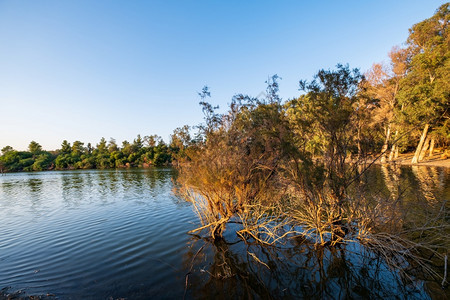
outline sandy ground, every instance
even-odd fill
[[[450,158],[444,159],[442,157],[443,152],[441,151],[435,151],[431,157],[427,154],[423,161],[413,165],[423,166],[428,166],[441,167],[450,168]],[[411,161],[414,155],[414,153],[407,153],[405,154],[400,154],[398,158],[390,162],[390,163],[394,163],[404,165],[412,165]]]

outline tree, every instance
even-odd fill
[[[185,156],[178,157],[180,191],[192,202],[199,216],[203,226],[195,231],[207,230],[214,239],[221,239],[227,224],[231,218],[236,217],[246,226],[237,232],[242,238],[251,237],[258,239],[258,230],[262,230],[279,217],[275,206],[284,196],[282,184],[276,185],[282,165],[290,163],[293,157],[291,151],[297,151],[292,145],[292,133],[277,96],[273,93],[263,100],[238,94],[234,97],[227,114],[221,116],[215,112],[215,107],[205,101],[205,98],[210,96],[208,89],[204,88],[200,96],[202,100],[200,104],[205,114],[205,124],[199,127],[201,139],[186,149]],[[189,139],[186,130],[179,130],[172,138],[173,145]],[[272,241],[266,240],[265,243],[275,242],[277,235],[272,235]]]
[[[348,66],[338,64],[336,70],[320,70],[313,78],[312,82],[300,81],[300,88],[305,94],[287,104],[287,111],[291,125],[294,129],[297,147],[304,150],[302,159],[288,168],[286,178],[292,185],[292,195],[295,200],[291,204],[293,216],[300,224],[310,226],[312,231],[316,233],[321,244],[325,243],[325,236],[329,235],[333,243],[338,241],[344,237],[351,218],[348,210],[348,189],[350,185],[360,174],[358,165],[365,162],[366,150],[362,145],[362,135],[363,121],[366,115],[365,110],[371,107],[370,100],[365,96],[364,83],[364,78],[357,69],[350,70]],[[308,146],[310,140],[316,138],[317,147]],[[358,159],[348,159],[350,153],[356,153]],[[318,156],[316,160],[307,159],[309,154]]]
[[[353,124],[355,120],[355,108],[359,103],[361,99],[360,94],[361,86],[361,82],[364,78],[357,69],[350,70],[348,66],[337,64],[337,70],[321,70],[316,74],[312,82],[300,81],[300,89],[306,92],[305,96],[300,98],[301,103],[298,103],[297,108],[300,109],[302,117],[297,121],[307,126],[311,126],[320,132],[315,133],[323,136],[322,143],[323,155],[335,164],[330,170],[337,171],[338,163],[342,169],[348,152],[352,150],[352,146],[358,145],[358,155],[361,150],[359,146],[360,141],[358,127]],[[338,157],[341,161],[333,160]]]
[[[133,151],[132,150],[132,145],[126,140],[125,139],[122,143],[122,151],[125,156],[129,156]]]
[[[3,155],[4,155],[9,152],[14,151],[14,149],[10,146],[6,146],[1,149]]]
[[[154,147],[159,144],[162,140],[162,138],[160,136],[156,135],[151,135],[149,136],[145,136],[143,139],[146,144],[147,147]]]
[[[106,138],[102,137],[96,148],[93,152],[94,157],[95,155],[95,160],[96,168],[104,169],[109,168],[111,167],[110,154],[108,151],[107,143]]]
[[[395,47],[389,52],[390,63],[387,67],[381,64],[374,64],[370,70],[365,75],[367,82],[367,95],[376,101],[376,105],[371,115],[371,122],[370,127],[375,128],[378,126],[382,126],[384,130],[384,140],[381,152],[381,163],[386,162],[386,156],[388,148],[394,128],[395,114],[398,109],[397,93],[399,92],[401,79],[406,75],[408,60],[408,50],[397,47]],[[393,148],[391,152],[390,159],[395,151],[396,139],[398,135],[398,128],[396,128],[394,137]]]
[[[135,152],[137,152],[141,150],[143,146],[143,140],[140,135],[141,134],[138,134],[136,139],[134,139],[133,144],[133,148]]]
[[[111,153],[117,151],[119,151],[119,148],[117,144],[115,139],[111,137],[109,142],[108,143],[107,148],[108,146],[108,151]]]
[[[57,169],[66,169],[70,167],[72,163],[71,159],[70,154],[59,154],[56,159],[55,161],[55,165]]]
[[[64,140],[61,145],[61,148],[60,153],[65,154],[70,154],[72,149],[71,148],[70,142],[69,144],[67,140]]]
[[[74,141],[72,147],[72,154],[76,156],[80,156],[85,152],[84,143],[80,141]]]
[[[100,153],[104,153],[108,152],[106,139],[103,136],[100,141],[97,145],[96,148]]]
[[[204,116],[205,124],[199,125],[199,134],[198,139],[204,139],[207,135],[215,130],[220,126],[221,120],[221,115],[216,113],[216,111],[220,106],[214,106],[208,102],[207,103],[207,98],[212,97],[208,86],[204,86],[201,92],[198,93],[201,99],[199,103],[202,109]]]
[[[53,160],[52,155],[48,152],[42,152],[36,159],[31,167],[33,171],[42,171],[47,170],[52,166],[52,162]]]
[[[93,148],[91,144],[92,143],[88,143],[87,145],[87,149],[85,150],[87,150],[87,154],[91,154],[94,149]]]
[[[152,163],[156,166],[161,166],[166,165],[171,162],[171,158],[172,158],[169,152],[169,150],[166,144],[162,142],[160,142],[154,149],[154,154]]]
[[[30,143],[28,147],[29,152],[33,154],[34,155],[35,155],[42,151],[42,146],[38,143],[34,141],[30,142]]]
[[[402,86],[399,92],[399,100],[403,108],[403,121],[423,130],[413,158],[412,163],[420,162],[422,148],[427,147],[431,140],[428,134],[430,130],[441,137],[448,140],[449,108],[450,88],[450,36],[448,30],[450,19],[449,2],[441,6],[432,17],[412,26],[407,42],[408,48],[411,54],[411,59],[407,76],[402,81]]]
[[[171,147],[175,154],[184,155],[184,149],[190,145],[192,141],[191,135],[190,135],[189,131],[190,129],[188,125],[184,125],[183,127],[176,128],[173,132],[171,136],[170,147]]]

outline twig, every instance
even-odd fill
[[[442,288],[444,288],[444,285],[446,281],[447,275],[447,265],[448,257],[449,256],[445,255],[444,264],[444,275],[443,280],[441,286],[442,284]]]
[[[198,254],[199,254],[206,244],[206,243],[201,247],[199,249],[194,256],[191,262],[191,266],[189,271],[188,272],[185,277],[185,288],[183,298],[184,300],[186,295],[188,283],[188,277],[189,275],[192,271],[194,263],[194,261],[196,258]]]
[[[254,253],[250,252],[247,253],[254,258],[257,262],[263,265],[269,269],[270,271],[270,267],[265,263],[260,260]]]

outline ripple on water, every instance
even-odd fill
[[[0,234],[0,286],[10,286],[40,293],[52,292],[61,295],[89,298],[107,297],[112,294],[125,295],[131,290],[141,291],[144,286],[153,288],[162,285],[160,291],[179,280],[174,272],[182,267],[182,252],[188,238],[186,234],[187,223],[194,218],[191,209],[185,205],[180,205],[171,192],[171,170],[154,171],[137,170],[109,171],[20,173],[0,178],[0,216],[2,223]]]

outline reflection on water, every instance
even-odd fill
[[[385,185],[388,190],[389,190],[390,194],[390,199],[395,201],[402,193],[400,189],[401,185],[400,182],[401,174],[401,170],[400,166],[396,165],[381,165],[380,168],[385,181]]]
[[[396,298],[417,298],[424,299],[428,297],[423,287],[404,284],[394,270],[390,270],[374,253],[367,252],[353,244],[334,249],[324,248],[316,248],[305,243],[292,243],[283,247],[271,248],[241,243],[229,244],[223,241],[213,243],[196,240],[190,246],[190,251],[186,254],[185,263],[196,265],[188,279],[188,295],[194,298],[211,299],[248,298],[270,298],[274,299],[289,298],[315,299]],[[204,244],[203,254],[195,256],[199,244]],[[206,257],[213,257],[212,261]]]
[[[230,231],[226,233],[224,241],[214,243],[188,235],[188,231],[198,226],[198,221],[188,204],[172,195],[173,169],[149,169],[144,170],[122,170],[19,173],[0,176],[0,289],[10,286],[12,290],[24,289],[29,294],[53,293],[59,298],[92,299],[125,298],[132,299],[165,298],[293,298],[339,299],[352,298],[428,298],[432,295],[445,297],[445,292],[425,278],[418,276],[415,285],[407,284],[396,270],[391,269],[373,253],[353,244],[334,249],[317,249],[300,239],[293,239],[277,248],[263,247],[242,242]],[[406,211],[434,212],[437,208],[449,211],[450,169],[416,167],[380,166],[365,175],[355,193],[365,193],[374,199],[401,199]]]
[[[444,172],[439,172],[434,168],[426,168],[415,166],[411,167],[412,172],[417,180],[418,185],[423,196],[426,200],[430,202],[435,202],[440,200],[435,193],[441,193],[445,186],[445,179]]]
[[[0,178],[0,268],[0,289],[9,286],[14,290],[23,289],[30,294],[52,293],[63,299],[70,297],[77,299],[101,299],[126,297],[132,299],[153,296],[163,298],[179,298],[183,291],[183,281],[179,275],[184,245],[188,237],[185,232],[193,227],[189,222],[194,219],[189,205],[181,202],[171,194],[172,169],[153,169],[148,170],[93,171],[46,172],[9,174]],[[179,289],[172,288],[180,285]]]

